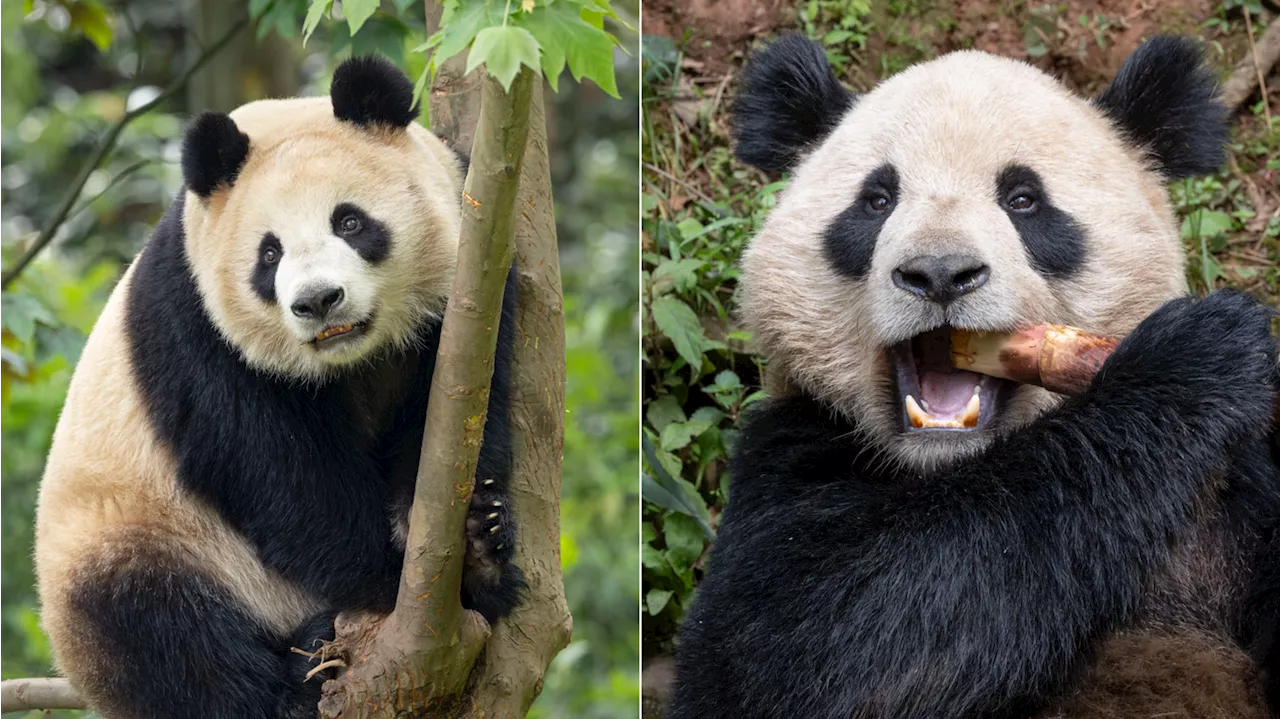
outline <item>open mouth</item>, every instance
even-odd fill
[[[908,431],[972,431],[988,425],[998,413],[1006,388],[1013,386],[1009,381],[953,368],[951,362],[951,327],[945,326],[919,335],[890,348],[889,355],[894,368],[899,406],[904,426]]]
[[[316,334],[310,344],[320,346],[331,346],[361,337],[367,330],[371,321],[365,320],[360,322],[334,325],[327,327]]]

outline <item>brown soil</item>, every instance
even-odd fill
[[[776,28],[786,28],[793,24],[793,3],[783,0],[644,0],[642,14],[643,31],[647,34],[667,36],[679,43],[687,31],[689,40],[685,44],[686,66],[705,76],[725,75],[741,64],[754,38],[771,36]]]

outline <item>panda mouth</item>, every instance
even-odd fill
[[[970,432],[987,426],[997,415],[1005,389],[1013,385],[1008,381],[954,368],[951,364],[951,327],[943,326],[893,346],[889,354],[894,367],[898,402],[904,429],[910,432],[933,431]]]
[[[359,322],[334,325],[325,328],[316,334],[310,343],[319,346],[330,346],[357,338],[365,333],[369,325],[369,320]]]

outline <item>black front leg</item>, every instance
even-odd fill
[[[923,718],[1025,716],[1067,688],[1102,636],[1126,623],[1140,603],[1146,578],[1167,558],[1167,548],[1191,526],[1201,500],[1216,490],[1234,445],[1257,438],[1269,425],[1274,342],[1268,332],[1269,311],[1238,293],[1219,292],[1203,301],[1173,301],[1144,322],[1105,365],[1090,392],[994,444],[989,451],[925,478],[890,477],[884,461],[849,426],[805,399],[777,402],[755,417],[739,438],[730,487],[731,498],[705,579],[679,637],[677,685],[670,718],[832,717]]]

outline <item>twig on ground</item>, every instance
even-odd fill
[[[1222,99],[1225,105],[1233,111],[1239,108],[1252,93],[1254,88],[1260,86],[1265,106],[1266,96],[1265,77],[1280,58],[1280,18],[1272,21],[1256,44],[1252,40],[1252,33],[1250,29],[1251,56],[1241,60],[1235,67],[1222,88]],[[1252,25],[1246,12],[1246,22]]]

